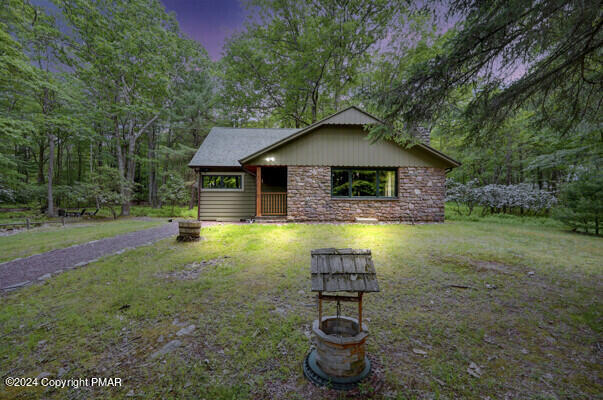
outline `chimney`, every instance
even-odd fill
[[[430,130],[424,127],[417,127],[415,131],[415,137],[422,143],[428,145],[430,145]]]

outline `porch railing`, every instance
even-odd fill
[[[261,197],[261,205],[262,215],[287,215],[287,192],[262,192]]]

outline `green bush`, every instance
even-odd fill
[[[186,189],[186,185],[183,179],[179,175],[171,174],[171,173],[167,175],[166,183],[160,187],[160,197],[163,202],[167,203],[171,203],[172,207],[171,212],[174,213],[176,204],[184,202],[187,198],[188,194]]]
[[[603,174],[596,168],[588,172],[580,175],[577,180],[570,182],[562,188],[560,207],[556,208],[553,214],[555,218],[576,230],[582,230],[586,232],[593,231],[598,235],[600,230],[601,217],[603,216]]]

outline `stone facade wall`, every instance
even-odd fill
[[[426,167],[398,167],[398,199],[376,199],[366,200],[344,199],[332,199],[330,194],[331,186],[330,167],[314,166],[289,166],[287,180],[287,197],[288,219],[296,221],[354,221],[356,217],[367,217],[376,218],[381,221],[426,222],[444,222],[445,182],[445,169]]]

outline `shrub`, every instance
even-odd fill
[[[11,202],[15,201],[15,194],[14,190],[6,186],[5,187],[1,180],[0,183],[0,203]]]
[[[603,213],[603,175],[597,169],[582,174],[575,180],[565,185],[562,190],[560,198],[561,202],[560,207],[554,210],[553,217],[574,228],[574,230],[581,229],[588,233],[589,229],[594,230],[597,235],[599,234],[601,220]]]
[[[468,215],[470,215],[476,206],[481,206],[484,214],[489,210],[493,212],[509,211],[517,208],[534,212],[538,212],[549,209],[557,203],[556,197],[549,192],[537,188],[533,185],[525,183],[514,185],[502,185],[492,184],[480,187],[477,186],[477,181],[473,180],[465,184],[460,183],[449,179],[447,182],[446,201],[456,203],[460,215],[461,211],[460,205],[466,205],[468,210]]]
[[[186,190],[186,185],[184,181],[180,176],[169,173],[166,178],[166,182],[160,187],[160,197],[162,202],[171,202],[172,206],[172,214],[176,204],[184,202],[187,198],[188,194]]]
[[[467,215],[471,215],[475,206],[478,202],[477,180],[471,180],[466,184],[462,184],[451,179],[447,179],[446,184],[446,201],[456,203],[458,214],[462,216],[461,205],[465,205],[467,207],[468,211]]]
[[[104,206],[110,209],[114,219],[117,218],[116,208],[124,202],[128,200],[127,196],[121,194],[121,185],[132,187],[131,183],[122,177],[117,169],[107,166],[103,166],[91,176],[91,182],[83,183],[79,183],[73,191],[73,198],[77,198],[80,201],[94,201],[99,209]]]

